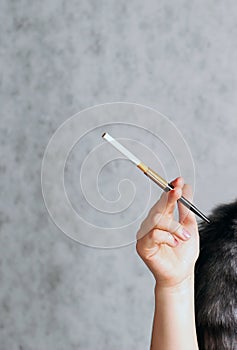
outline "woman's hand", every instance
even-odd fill
[[[199,237],[196,219],[194,213],[178,202],[179,218],[179,222],[175,221],[173,214],[178,198],[182,195],[192,202],[192,191],[190,186],[184,183],[183,178],[179,177],[172,182],[174,189],[168,192],[164,192],[159,200],[151,209],[146,219],[143,221],[137,234],[137,243],[136,248],[139,255],[144,261],[155,277],[157,286],[162,287],[174,287],[179,285],[186,280],[193,276],[195,263],[199,253]]]

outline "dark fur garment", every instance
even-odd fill
[[[200,240],[200,254],[195,267],[195,306],[196,322],[198,341],[200,350],[237,350],[237,201],[229,204],[223,204],[214,209],[213,213],[209,216],[211,223],[206,223],[202,222],[199,226]]]

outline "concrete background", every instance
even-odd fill
[[[42,197],[40,178],[41,162],[45,148],[54,131],[68,118],[83,109],[97,104],[116,101],[135,102],[155,108],[167,116],[182,132],[191,150],[196,170],[196,183],[195,202],[208,214],[216,204],[232,201],[236,196],[237,76],[236,64],[237,60],[237,6],[235,1],[226,2],[213,0],[203,1],[106,1],[86,0],[59,1],[0,0],[0,47],[1,65],[0,78],[1,152],[0,169],[1,173],[0,244],[0,350],[103,350],[139,350],[148,349],[153,313],[153,278],[136,254],[134,243],[124,248],[106,250],[91,248],[75,243],[60,231],[51,220],[46,210]]]

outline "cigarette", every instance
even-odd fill
[[[103,138],[107,141],[115,148],[133,163],[149,178],[161,188],[166,192],[168,192],[174,188],[174,186],[173,185],[169,183],[157,173],[149,167],[138,158],[110,135],[106,132],[102,134],[102,138]],[[185,197],[182,196],[177,200],[181,203],[202,219],[208,223],[210,223],[210,222],[209,218],[202,213],[197,207],[185,198]]]

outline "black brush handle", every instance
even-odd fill
[[[138,167],[143,171],[146,176],[147,176],[159,186],[166,192],[168,192],[174,188],[174,186],[173,185],[169,183],[158,174],[152,169],[146,166],[141,163]],[[210,223],[210,220],[193,204],[184,197],[182,196],[177,200],[184,205],[203,220],[208,223]]]
[[[177,200],[180,202],[184,205],[194,213],[197,215],[202,219],[208,223],[210,223],[210,222],[209,218],[204,215],[197,207],[184,197],[182,196]],[[166,192],[168,192],[174,188],[174,187],[170,182],[164,190]]]

